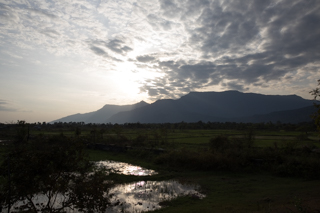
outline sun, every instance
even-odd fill
[[[114,73],[113,78],[118,91],[122,94],[128,96],[128,99],[137,101],[146,100],[150,99],[147,92],[141,92],[141,87],[148,81],[152,81],[159,77],[163,77],[164,75],[163,73],[157,72],[153,69],[148,67],[153,65],[151,64],[145,64],[141,67],[137,66],[135,62],[127,61],[123,62],[119,62],[116,67],[117,71]]]
[[[114,85],[115,89],[119,95],[120,96],[124,97],[125,96],[128,101],[129,102],[133,102],[138,101],[145,100],[148,98],[146,93],[143,93],[140,91],[141,83],[146,78],[139,72],[135,72],[136,67],[133,63],[127,62],[122,62],[117,64],[117,71],[115,71],[111,77]]]

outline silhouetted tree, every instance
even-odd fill
[[[320,132],[320,104],[318,102],[315,102],[314,105],[317,109],[316,113],[312,115],[315,123],[317,127],[317,128]],[[318,81],[318,84],[316,88],[311,91],[310,92],[310,93],[314,98],[315,101],[317,101],[320,96],[320,78]]]
[[[106,194],[111,186],[110,182],[106,181],[106,173],[98,168],[93,167],[86,157],[84,150],[84,146],[74,138],[69,138],[63,135],[47,137],[40,136],[25,143],[16,143],[6,157],[0,168],[0,206],[13,210],[10,212],[65,212],[69,208],[73,208],[80,209],[85,212],[104,212],[109,204],[109,200]],[[10,208],[13,206],[17,208]]]
[[[16,143],[24,143],[28,141],[29,137],[29,123],[28,125],[25,121],[19,120],[18,120],[16,129],[15,140]]]

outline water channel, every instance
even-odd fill
[[[178,197],[179,196],[191,196],[197,199],[201,199],[206,196],[200,193],[199,192],[199,186],[195,184],[187,184],[174,180],[169,180],[165,181],[142,181],[116,185],[109,190],[109,195],[112,195],[111,201],[113,205],[107,212],[141,212],[150,211],[161,208],[159,202],[170,200]],[[110,172],[129,175],[148,176],[157,174],[156,171],[147,169],[126,163],[111,161],[99,161],[96,165],[106,167]],[[42,195],[38,195],[36,199],[41,200],[45,202],[46,198]],[[67,210],[67,212],[73,213],[77,213],[80,211],[74,210]],[[17,203],[13,208],[19,206]],[[56,206],[59,206],[58,202]]]

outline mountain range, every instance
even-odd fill
[[[176,100],[168,99],[162,99],[150,104],[143,101],[132,105],[106,105],[97,111],[81,114],[80,113],[61,118],[51,122],[74,122],[97,123],[134,123],[138,122],[143,123],[162,123],[195,122],[199,121],[208,122],[275,122],[279,121],[285,123],[311,122],[311,115],[316,111],[312,100],[307,100],[295,95],[266,95],[254,93],[244,93],[237,91],[225,91],[223,92],[192,92]]]

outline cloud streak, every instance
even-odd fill
[[[18,110],[12,107],[10,107],[10,103],[5,100],[1,100],[0,98],[0,111],[9,112],[15,112]]]

